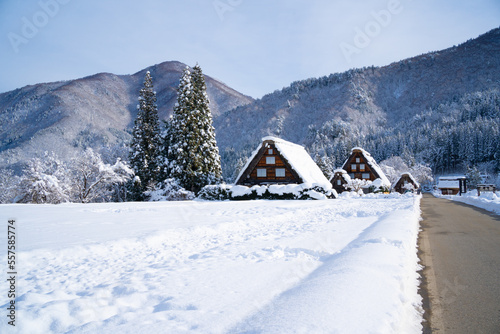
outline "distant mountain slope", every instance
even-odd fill
[[[102,73],[80,79],[62,82],[47,83],[28,86],[9,92],[0,94],[0,166],[21,164],[28,159],[47,150],[56,152],[61,156],[66,158],[85,147],[95,147],[118,144],[129,137],[129,131],[132,126],[137,112],[136,108],[139,91],[142,86],[146,70],[150,70],[153,77],[161,119],[166,119],[171,113],[176,100],[176,91],[181,73],[186,65],[178,62],[165,62],[131,75],[118,75]],[[236,107],[253,102],[252,98],[243,95],[212,78],[207,76],[206,80],[211,109],[214,117]]]
[[[466,94],[500,88],[500,30],[498,28],[465,43],[437,52],[433,52],[394,63],[387,66],[356,69],[315,79],[309,79],[292,83],[289,87],[265,96],[261,99],[230,111],[215,121],[215,126],[218,131],[218,141],[224,156],[226,177],[232,174],[239,158],[244,158],[263,136],[276,135],[293,142],[303,144],[311,149],[314,144],[316,133],[327,123],[341,125],[341,130],[349,129],[352,143],[369,135],[382,133],[399,127],[416,115],[441,104],[458,100]],[[333,141],[338,134],[322,133]]]

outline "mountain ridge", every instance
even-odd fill
[[[311,154],[329,156],[335,164],[352,145],[372,145],[374,155],[378,160],[399,152],[395,149],[387,150],[369,142],[367,138],[380,137],[399,128],[403,129],[413,118],[447,104],[458,101],[468,94],[500,89],[500,27],[453,47],[412,57],[380,67],[372,66],[293,82],[288,86],[255,100],[208,76],[206,82],[226,180],[231,182],[231,178],[264,136],[276,136],[305,146]],[[181,73],[186,65],[176,60],[157,64],[128,75],[119,75],[103,72],[77,79],[31,85],[0,94],[0,167],[12,166],[18,170],[26,160],[47,150],[51,150],[66,158],[87,147],[113,147],[124,158],[125,147],[136,113],[137,99],[146,70],[151,72],[157,94],[160,119],[166,119],[171,113],[176,100],[176,90]]]
[[[186,65],[175,60],[154,65],[130,75],[119,75],[103,72],[72,80],[30,85],[8,92],[0,94],[0,166],[5,167],[14,165],[18,169],[28,158],[42,154],[46,150],[54,150],[65,160],[84,148],[124,144],[127,140],[137,112],[136,105],[145,72],[149,70],[152,74],[157,95],[160,119],[167,119],[172,112],[176,99],[176,90],[180,76]],[[251,98],[206,75],[207,92],[211,101],[212,114],[216,117],[227,110],[254,101]]]
[[[225,159],[229,170],[236,168],[238,159],[243,159],[258,142],[262,136],[277,135],[284,139],[304,145],[314,154],[319,152],[313,149],[314,140],[310,137],[327,122],[346,123],[350,126],[351,135],[360,138],[400,126],[402,120],[408,120],[425,111],[446,103],[459,99],[466,94],[500,88],[500,29],[496,28],[474,39],[469,40],[457,46],[409,58],[380,67],[367,67],[321,77],[297,81],[282,89],[266,95],[250,104],[231,110],[215,121],[220,146],[228,152]],[[229,130],[233,127],[239,128],[237,137]],[[249,131],[252,127],[256,131]]]

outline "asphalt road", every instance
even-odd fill
[[[424,333],[451,333],[455,334],[466,333],[500,333],[500,216],[491,214],[484,210],[463,204],[433,197],[429,194],[424,194],[421,204],[423,221],[419,241],[420,257],[425,268],[423,272],[424,282],[421,293],[424,298],[425,318]]]

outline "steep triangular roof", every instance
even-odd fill
[[[344,186],[345,184],[349,184],[351,182],[351,178],[349,174],[345,170],[341,169],[338,169],[334,170],[333,174],[329,181],[330,181],[331,184],[333,189],[334,189],[338,192],[342,192],[346,190],[347,190]],[[339,185],[339,181],[340,179],[340,183]]]
[[[394,183],[393,188],[395,188],[398,183],[400,183],[405,176],[409,178],[412,183],[418,188],[420,185],[415,179],[412,175],[411,173],[407,172],[406,173],[402,173],[396,182]]]
[[[254,169],[258,160],[259,160],[265,150],[266,145],[272,144],[275,147],[279,154],[296,175],[300,181],[299,183],[308,183],[314,185],[319,185],[327,188],[331,188],[331,185],[320,169],[307,152],[304,147],[284,140],[276,137],[269,136],[262,138],[262,144],[254,151],[241,171],[235,181],[237,185],[245,175],[249,175],[251,171],[250,169]]]
[[[339,176],[343,178],[346,182],[350,182],[351,180],[351,178],[347,172],[343,169],[335,169],[332,176],[331,175],[330,182],[331,182],[336,178],[334,177]]]
[[[381,184],[389,187],[392,185],[382,170],[370,153],[359,147],[354,147],[351,151],[351,153],[344,163],[342,169],[347,170],[347,165],[355,153],[360,153],[366,162],[369,166],[375,177],[381,180]]]
[[[420,187],[419,183],[415,180],[411,173],[407,172],[402,174],[401,175],[397,181],[393,184],[392,189],[393,189],[398,192],[403,193],[404,193],[404,182],[408,182],[412,183],[415,189],[417,189]]]

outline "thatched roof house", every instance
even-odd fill
[[[250,186],[254,185],[277,184],[300,184],[304,183],[321,186],[326,189],[330,189],[331,185],[320,169],[303,147],[276,137],[264,137],[261,144],[252,154],[236,179],[234,184]]]

